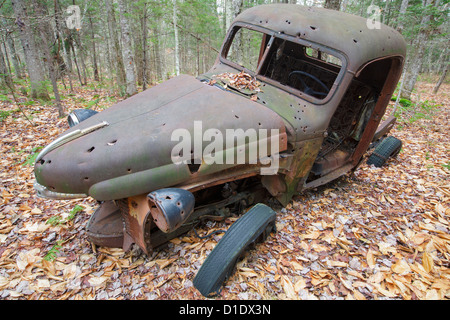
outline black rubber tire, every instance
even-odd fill
[[[247,212],[232,225],[206,259],[197,274],[193,282],[195,288],[205,297],[210,297],[218,294],[224,282],[232,272],[238,259],[248,246],[266,231],[274,225],[276,214],[273,210],[264,204],[258,203]]]
[[[382,167],[389,158],[397,156],[402,146],[402,141],[392,136],[388,136],[380,142],[371,155],[367,161],[368,166],[373,164],[376,167]]]

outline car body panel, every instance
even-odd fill
[[[89,196],[108,205],[113,216],[110,220],[104,209],[100,218],[91,221],[124,221],[123,248],[136,242],[147,254],[155,247],[188,230],[203,217],[225,218],[232,208],[238,210],[270,195],[285,205],[299,192],[325,184],[357,168],[372,142],[387,134],[395,122],[395,116],[383,116],[402,72],[406,51],[406,43],[397,31],[382,24],[375,28],[369,27],[370,20],[345,13],[326,9],[287,4],[274,4],[253,7],[238,15],[231,25],[215,63],[210,70],[197,77],[180,75],[125,100],[81,122],[68,130],[39,154],[35,165],[36,189],[41,196],[56,198],[69,198]],[[259,154],[258,162],[232,163],[207,162],[202,152],[211,140],[203,139],[192,141],[190,153],[178,155],[185,161],[174,161],[174,152],[179,142],[173,135],[180,128],[195,138],[199,123],[201,134],[210,128],[225,136],[228,130],[270,130],[270,136],[258,136],[258,140],[230,147],[224,143],[218,154],[224,159],[228,155],[248,154],[254,144],[276,142],[277,146]],[[167,233],[159,229],[151,216],[164,217],[163,212],[153,212],[147,194],[170,187],[183,189],[193,193],[196,202],[194,211],[180,227]],[[232,59],[232,47],[243,29],[261,35],[259,47],[254,47],[256,67],[252,70]],[[224,74],[247,77],[259,85],[257,89],[238,88]],[[261,174],[268,164],[262,159],[277,159],[276,172]],[[97,237],[104,244],[108,236],[99,233]],[[110,243],[119,241],[116,232]],[[104,230],[99,225],[91,230]]]
[[[35,174],[37,182],[42,185],[50,186],[52,191],[59,193],[84,193],[102,201],[124,198],[152,191],[162,187],[180,184],[198,176],[208,175],[225,169],[225,165],[203,164],[195,174],[191,173],[186,163],[174,164],[171,158],[171,151],[178,142],[172,140],[172,133],[177,129],[184,128],[194,135],[194,122],[201,120],[203,125],[202,131],[213,128],[225,133],[226,129],[246,129],[253,128],[279,130],[281,146],[285,145],[285,125],[279,116],[272,111],[250,100],[203,83],[191,76],[182,75],[127,99],[108,109],[93,116],[71,129],[82,129],[105,121],[109,125],[69,142],[47,153],[36,163]],[[201,150],[208,144],[204,141]]]
[[[380,23],[377,27],[372,27],[369,19],[338,11],[315,7],[306,7],[290,4],[270,4],[250,8],[241,13],[234,21],[262,27],[276,33],[280,33],[307,40],[317,44],[321,44],[346,54],[347,68],[351,73],[356,73],[363,64],[383,56],[406,55],[406,44],[401,34],[392,28]]]

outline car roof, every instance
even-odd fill
[[[406,53],[406,44],[401,34],[394,29],[383,24],[377,29],[368,29],[371,21],[365,18],[343,12],[317,7],[308,7],[292,4],[270,4],[252,7],[239,14],[234,21],[261,27],[274,31],[320,44],[337,50],[345,54],[348,60],[348,69],[355,72],[366,62],[386,56],[399,56],[404,57]]]

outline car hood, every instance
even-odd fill
[[[185,163],[174,163],[171,156],[174,148],[181,141],[179,135],[175,140],[172,135],[178,128],[190,133],[194,147],[194,128],[201,124],[202,133],[209,129],[216,129],[225,136],[226,129],[257,129],[267,129],[270,136],[270,129],[278,129],[280,137],[286,138],[285,123],[275,112],[247,98],[207,84],[191,76],[181,75],[120,102],[69,129],[52,144],[46,147],[38,157],[35,166],[35,176],[39,190],[58,195],[62,198],[81,195],[89,195],[98,200],[107,200],[124,198],[183,183],[202,174],[207,175],[227,168],[231,165],[201,165],[200,169],[194,169]],[[210,142],[202,141],[202,150]]]

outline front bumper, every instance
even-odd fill
[[[35,189],[38,196],[42,198],[55,199],[59,200],[83,198],[88,197],[88,195],[84,194],[77,194],[61,193],[52,191],[44,186],[40,185],[37,181],[34,184],[34,189]]]

